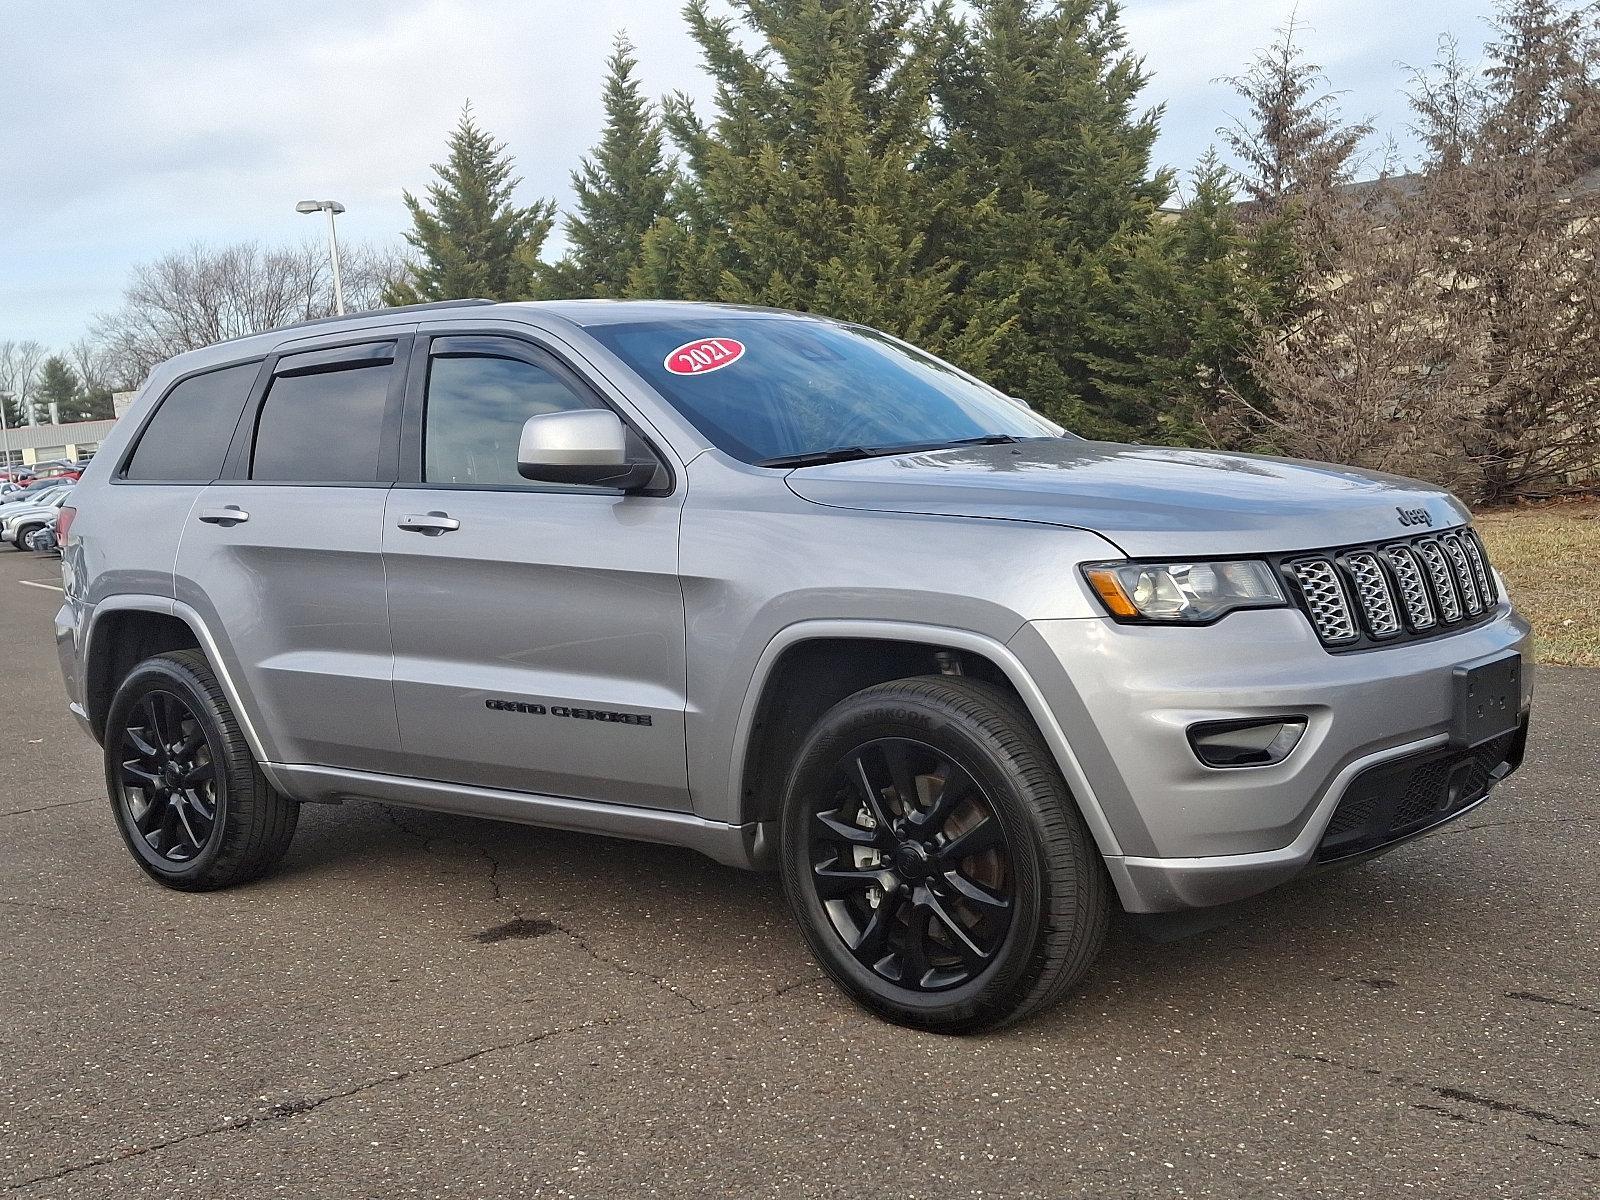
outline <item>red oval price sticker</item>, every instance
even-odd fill
[[[733,364],[746,353],[743,342],[731,338],[713,337],[688,342],[671,351],[665,358],[663,364],[666,370],[676,375],[687,376],[702,375]]]

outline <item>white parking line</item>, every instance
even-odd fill
[[[64,592],[64,588],[58,585],[35,581],[27,580],[18,580],[21,585]]]

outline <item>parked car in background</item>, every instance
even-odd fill
[[[71,482],[52,479],[32,482],[0,498],[0,513],[19,506],[42,503],[57,491],[69,489]]]
[[[26,548],[38,553],[60,555],[57,533],[59,510],[44,526],[27,535],[26,540]]]
[[[0,509],[0,541],[7,542],[19,549],[27,549],[27,537],[55,522],[59,511],[70,495],[72,488],[60,488],[38,503],[19,505]]]
[[[75,482],[81,477],[82,469],[77,465],[52,464],[38,469],[35,476],[35,480],[49,480]]]

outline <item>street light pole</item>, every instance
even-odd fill
[[[336,313],[341,316],[345,314],[340,257],[336,231],[335,216],[346,211],[342,204],[333,200],[304,200],[296,204],[296,211],[305,214],[321,211],[327,213],[329,245]]]

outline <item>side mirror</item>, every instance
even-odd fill
[[[614,412],[599,408],[543,414],[529,418],[522,427],[518,455],[518,472],[523,478],[542,482],[613,487],[627,492],[645,488],[656,475],[657,463],[628,459],[628,429]]]

